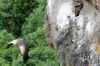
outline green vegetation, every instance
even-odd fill
[[[48,44],[47,44],[45,39],[43,26],[44,12],[45,7],[46,3],[46,0],[0,0],[0,66],[59,66],[58,60],[58,56],[55,50],[48,46]],[[27,39],[29,48],[29,57],[30,57],[27,63],[23,63],[23,60],[19,50],[16,46],[11,46],[10,48],[6,48],[7,45],[10,41],[15,39],[19,37],[25,37]]]

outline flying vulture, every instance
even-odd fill
[[[21,54],[23,57],[24,64],[28,59],[29,58],[28,53],[28,48],[27,44],[26,39],[21,37],[22,38],[19,38],[10,42],[8,42],[10,43],[6,46],[9,47],[12,45],[16,45],[18,49],[19,48],[21,52]]]

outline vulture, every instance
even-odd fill
[[[29,60],[28,52],[28,48],[27,43],[25,38],[20,37],[20,38],[17,39],[10,42],[9,43],[7,46],[8,49],[11,45],[15,45],[18,49],[19,47],[21,54],[23,57],[24,64],[26,61],[27,63],[28,58]]]

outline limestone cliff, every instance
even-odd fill
[[[47,0],[47,3],[45,11],[45,28],[46,32],[45,35],[49,45],[53,46],[54,49],[59,53],[60,65],[61,66],[100,66],[100,4],[99,6],[100,2],[99,0]]]

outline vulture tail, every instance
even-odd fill
[[[23,58],[24,63],[26,63],[27,62],[29,58],[28,54],[26,55],[24,55]]]

